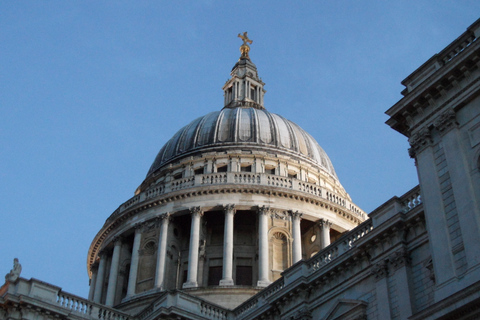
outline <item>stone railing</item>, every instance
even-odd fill
[[[123,208],[126,209],[139,202],[140,200],[140,195],[137,195],[133,197],[127,201],[123,204]]]
[[[440,58],[443,63],[445,64],[452,60],[453,59],[460,53],[473,43],[473,42],[477,40],[474,33],[470,34],[469,33],[465,33],[460,37],[453,43],[442,51],[440,54]]]
[[[207,174],[201,175],[201,184],[204,185],[210,185],[223,184],[227,183],[227,173],[214,173],[212,174]]]
[[[341,236],[339,239],[332,244],[328,246],[306,261],[307,267],[310,273],[314,272],[335,259],[342,254],[346,252],[352,248],[355,242],[367,235],[373,228],[372,221],[369,219],[350,231]]]
[[[260,184],[260,174],[246,173],[238,172],[240,173],[234,173],[234,183],[243,184]]]
[[[57,303],[61,308],[66,309],[70,312],[75,314],[79,318],[91,319],[108,320],[127,320],[131,318],[128,315],[121,312],[120,311],[105,307],[104,305],[97,304],[87,300],[65,292],[59,292],[57,295]]]
[[[420,191],[420,187],[416,186],[402,196],[400,198],[402,202],[403,206],[403,210],[405,213],[411,210],[421,204],[422,202]]]
[[[152,199],[158,196],[174,191],[184,190],[190,188],[211,185],[239,184],[248,185],[262,185],[287,189],[307,193],[312,195],[329,201],[334,204],[338,205],[355,214],[363,219],[367,219],[367,214],[357,207],[347,199],[335,193],[330,190],[313,183],[310,183],[292,178],[262,173],[234,172],[225,172],[223,173],[214,173],[197,175],[173,180],[169,182],[164,182],[154,186],[135,196],[130,199],[123,204],[107,219],[107,223],[111,222],[125,210],[146,200]]]
[[[195,179],[192,175],[192,177],[177,179],[172,181],[171,183],[170,190],[173,191],[179,190],[187,188],[192,187],[195,185]]]
[[[157,185],[159,186],[155,186],[145,191],[145,195],[146,199],[154,198],[155,197],[164,193],[165,191],[165,186],[163,185]]]
[[[200,313],[209,319],[218,319],[222,320],[227,319],[228,314],[225,310],[225,309],[218,307],[212,304],[209,304],[203,301],[200,305]]]
[[[20,277],[15,283],[7,283],[2,288],[10,296],[15,297],[15,301],[28,297],[28,303],[38,304],[45,309],[63,310],[63,314],[68,314],[67,319],[92,320],[128,320],[133,318],[122,312],[88,300],[63,291],[58,287],[50,284],[33,278],[29,280]]]
[[[270,175],[266,175],[267,181],[267,185],[271,186],[287,188],[291,189],[293,187],[292,180],[291,178],[288,178],[280,176]]]

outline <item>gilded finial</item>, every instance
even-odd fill
[[[238,36],[240,38],[243,40],[243,43],[240,48],[241,56],[239,60],[243,59],[247,59],[250,60],[249,55],[250,48],[248,44],[252,44],[254,42],[248,38],[247,32],[244,32],[243,35],[239,33]]]

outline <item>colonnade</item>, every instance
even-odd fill
[[[269,208],[264,206],[258,208],[258,276],[257,287],[265,287],[271,283],[269,265],[269,219],[271,212]],[[191,288],[198,287],[198,269],[201,220],[203,213],[201,207],[194,207],[190,209],[191,221],[187,278],[182,288]],[[225,216],[223,250],[223,267],[222,278],[219,283],[220,286],[234,286],[233,278],[234,216],[236,212],[233,204],[223,206]],[[168,233],[168,229],[171,218],[171,213],[166,213],[157,217],[160,221],[156,260],[156,269],[154,281],[154,289],[165,290],[164,282],[165,278]],[[122,248],[122,237],[116,237],[113,241],[113,251],[110,258],[110,266],[105,301],[106,306],[114,306],[119,272],[120,255]],[[89,299],[101,304],[105,280],[108,256],[104,250],[99,253],[99,262],[92,266],[92,279]],[[140,256],[140,251],[142,232],[142,226],[138,224],[134,226],[134,235],[126,297],[135,295]],[[302,259],[301,213],[291,211],[292,247],[292,263],[294,264]],[[330,244],[330,232],[331,222],[321,219],[318,224],[320,232],[321,247],[324,248]]]

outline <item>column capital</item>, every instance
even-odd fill
[[[99,262],[97,261],[95,261],[90,267],[90,271],[92,272],[97,271],[99,266]]]
[[[262,206],[261,208],[259,205],[258,209],[258,213],[261,215],[267,215],[271,213],[271,211],[270,207]]]
[[[288,212],[289,212],[293,219],[294,220],[301,219],[303,215],[303,213],[301,213],[298,211],[289,210]]]
[[[135,223],[133,226],[133,230],[134,228],[135,233],[140,232],[141,232],[143,228],[145,223],[143,222],[137,222],[139,223]]]
[[[408,252],[406,248],[401,248],[401,249],[395,252],[388,257],[388,260],[392,266],[394,270],[396,270],[410,263],[410,257]]]
[[[189,210],[192,215],[192,216],[199,215],[200,217],[204,214],[200,206],[195,206],[197,207],[191,207]]]
[[[106,250],[106,248],[104,248],[100,250],[97,255],[100,259],[104,258],[108,256],[108,252],[106,252],[111,250]]]
[[[123,237],[121,236],[115,236],[112,241],[112,242],[114,245],[115,246],[121,245],[123,240]]]
[[[411,136],[408,140],[411,147],[409,151],[410,156],[414,155],[418,152],[431,145],[433,142],[430,130],[429,129],[425,127],[420,130],[416,133]]]
[[[160,214],[157,216],[156,215],[156,220],[159,221],[163,222],[163,221],[167,222],[171,221],[171,213],[167,212],[166,213]]]
[[[371,268],[370,274],[374,276],[376,281],[380,280],[386,277],[388,273],[388,266],[385,260],[380,262],[372,266],[372,270]]]
[[[433,124],[436,129],[442,133],[445,133],[451,129],[457,126],[458,124],[456,120],[456,115],[454,110],[450,109],[448,109],[448,110],[444,112],[439,116],[436,118]]]
[[[236,212],[234,208],[235,208],[235,204],[226,204],[228,205],[223,205],[223,209],[225,213],[231,213],[235,214]]]
[[[318,225],[322,228],[329,229],[331,227],[333,223],[326,219],[321,218],[323,219],[318,220]]]

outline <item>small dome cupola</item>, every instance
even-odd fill
[[[248,44],[252,44],[253,41],[249,39],[246,31],[242,34],[238,34],[238,37],[242,39],[243,43],[240,48],[241,56],[231,71],[231,78],[227,81],[223,87],[224,93],[224,108],[250,107],[262,110],[265,109],[263,101],[264,95],[266,91],[263,89],[264,84],[258,76],[256,65],[250,60],[249,54],[250,48]]]

